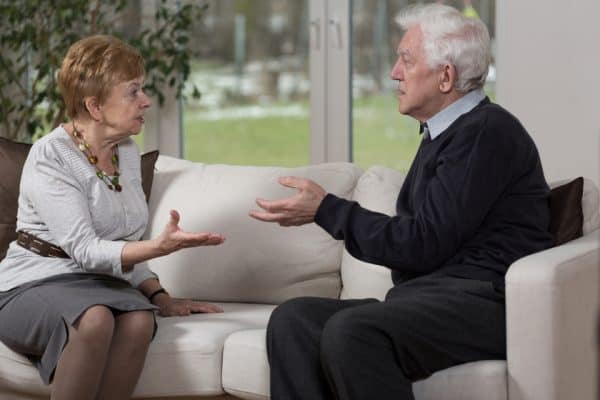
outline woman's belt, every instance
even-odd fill
[[[37,237],[35,235],[22,231],[17,231],[17,244],[24,248],[33,252],[41,256],[47,257],[58,258],[70,258],[68,254],[61,248]]]

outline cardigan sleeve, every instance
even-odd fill
[[[143,263],[136,264],[134,268],[131,276],[129,279],[130,284],[134,287],[138,287],[143,282],[148,279],[159,279],[158,275],[150,270],[148,266],[147,262],[141,262]]]

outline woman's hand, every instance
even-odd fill
[[[159,247],[164,254],[169,254],[180,249],[201,246],[219,245],[225,241],[225,237],[221,234],[206,232],[186,232],[180,229],[178,225],[180,218],[179,213],[175,210],[170,210],[170,219],[161,235],[156,240]]]
[[[219,245],[225,241],[225,237],[220,234],[208,232],[186,232],[180,229],[178,225],[180,218],[179,213],[174,210],[170,210],[170,219],[162,233],[156,238],[151,240],[147,240],[126,242],[121,255],[121,262],[124,272],[130,272],[133,265],[146,261],[150,259],[163,256],[184,248]]]
[[[187,316],[193,313],[222,313],[223,309],[216,305],[209,303],[199,302],[188,299],[172,298],[167,295],[156,299],[155,303],[159,308],[159,315],[164,317],[179,316]]]

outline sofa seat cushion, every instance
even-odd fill
[[[35,367],[29,362],[27,358],[20,355],[12,351],[1,342],[0,343],[0,399],[5,391],[25,392],[28,394],[45,395],[50,393],[48,388],[45,387]]]
[[[197,314],[187,317],[157,318],[158,328],[157,333],[149,349],[144,369],[134,393],[134,398],[168,396],[210,396],[222,394],[221,373],[223,346],[228,336],[235,331],[265,327],[274,306],[270,305],[226,303],[220,303],[226,312],[221,314]],[[44,386],[36,370],[27,359],[11,351],[0,342],[0,385],[3,389],[32,394],[49,394],[49,387]]]
[[[507,391],[508,386],[507,379],[507,362],[502,360],[485,360],[456,366],[437,372],[426,379],[414,383],[413,390],[416,400],[437,400],[441,399],[448,400],[507,400],[508,396]]]
[[[269,399],[270,392],[269,385],[269,372],[270,370],[266,353],[266,329],[254,329],[235,332],[229,336],[225,343],[223,351],[222,381],[225,392],[244,399],[261,400],[265,400]]]
[[[507,369],[505,361],[495,360],[475,362],[461,365],[440,371],[426,379],[415,383],[413,389],[416,400],[507,400]],[[257,400],[268,400],[270,395],[269,382],[269,367],[266,352],[266,329],[253,329],[233,333],[226,339],[223,355],[223,387],[226,392],[242,399]]]

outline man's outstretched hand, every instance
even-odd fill
[[[327,194],[323,188],[314,182],[308,179],[290,176],[278,178],[279,183],[284,186],[297,189],[299,191],[295,195],[284,199],[274,200],[257,199],[256,203],[263,211],[255,210],[251,211],[249,215],[256,219],[267,222],[276,222],[283,226],[297,226],[313,222],[318,208],[326,194]]]

